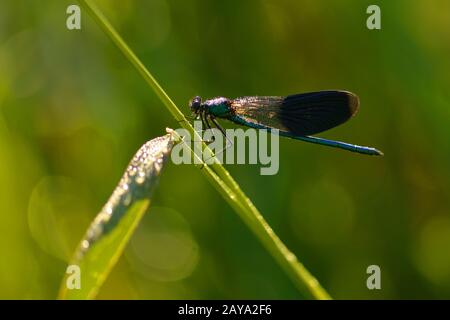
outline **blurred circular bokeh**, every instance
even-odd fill
[[[358,114],[349,122],[320,136],[380,148],[386,155],[382,158],[369,157],[286,139],[280,139],[280,170],[276,176],[260,176],[258,165],[225,165],[280,237],[335,298],[450,298],[450,143],[450,55],[448,1],[377,1],[381,9],[381,30],[366,29],[368,1],[301,1],[283,0],[217,1],[198,0],[94,1],[182,111],[190,115],[187,103],[195,94],[207,98],[218,96],[279,95],[326,89],[344,89],[356,93],[362,103]],[[0,2],[0,221],[0,298],[55,299],[67,261],[89,224],[108,199],[133,154],[146,141],[165,133],[165,127],[179,127],[164,105],[87,13],[81,12],[81,30],[66,29],[66,9],[72,1],[26,2],[6,0]],[[168,163],[153,197],[151,207],[101,291],[98,298],[167,299],[302,298],[291,281],[197,168]],[[382,276],[382,290],[367,290],[367,266],[379,264]],[[222,122],[229,129],[234,125]]]

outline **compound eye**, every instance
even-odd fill
[[[194,112],[198,111],[199,107],[200,109],[201,103],[201,97],[197,96],[193,98],[190,103],[190,109]]]

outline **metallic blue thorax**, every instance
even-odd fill
[[[217,98],[216,98],[204,101],[203,105],[202,105],[208,112],[210,114],[217,117],[226,117],[232,114],[231,104],[229,99],[223,97],[219,97]]]

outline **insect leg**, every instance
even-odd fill
[[[228,138],[225,131],[221,125],[216,121],[214,117],[210,116],[209,118],[213,123],[221,132],[226,139],[227,141],[227,147],[224,149],[226,149],[232,145],[232,141]]]
[[[214,157],[222,153],[227,149],[232,146],[232,142],[226,135],[226,133],[222,126],[217,122],[213,116],[209,115],[206,116],[206,121],[211,120],[215,126],[216,127],[221,131],[222,135],[226,138],[227,142],[225,148],[214,154]],[[204,161],[206,162],[213,157],[211,157],[207,159]]]
[[[200,131],[204,131],[206,126],[205,123],[205,119],[203,113],[201,113],[203,112],[199,113],[199,116],[201,120],[202,124],[202,130]]]
[[[208,130],[206,129],[212,130],[212,128],[208,120],[208,115],[205,110],[202,115],[202,116],[204,120],[204,124],[206,128],[205,131]],[[207,141],[205,139],[204,142],[209,143],[213,142],[215,139],[214,135],[212,135],[211,139]]]
[[[212,133],[211,142],[215,141],[215,137],[213,133],[212,128],[208,120],[210,119],[210,117],[205,111],[204,116],[203,114],[206,123],[207,129],[209,129]]]

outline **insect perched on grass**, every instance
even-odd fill
[[[279,129],[279,135],[295,139],[369,155],[384,155],[381,151],[374,148],[362,146],[311,136],[337,126],[345,122],[357,113],[359,106],[359,100],[356,95],[347,91],[332,90],[290,95],[285,97],[281,96],[254,96],[231,99],[220,97],[204,101],[198,95],[190,101],[190,108],[196,117],[201,119],[204,127],[211,129],[210,121],[226,136],[225,131],[217,121],[216,118],[226,119],[240,125],[258,129]]]

